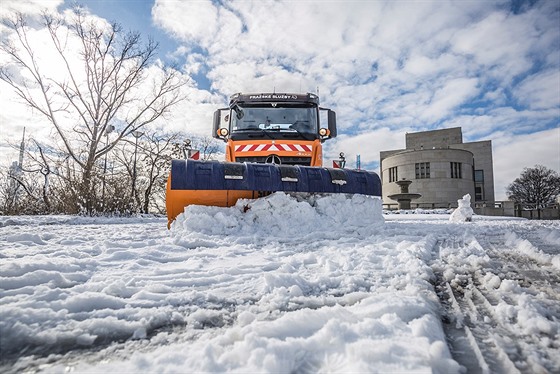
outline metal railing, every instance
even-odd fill
[[[510,201],[480,201],[470,204],[474,212],[479,215],[515,217],[521,217],[531,219],[560,219],[560,204],[555,204],[549,207],[541,209],[523,209],[520,205]],[[447,203],[411,202],[411,210],[420,209],[430,210],[441,209],[455,209],[459,204]],[[399,203],[383,203],[383,209],[388,211],[399,210]]]

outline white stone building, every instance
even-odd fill
[[[473,202],[494,202],[494,186],[493,175],[492,146],[490,140],[467,143],[463,143],[461,127],[406,134],[406,149],[380,151],[380,168],[381,172],[383,203],[396,209],[397,202],[386,197],[400,191],[399,186],[394,182],[404,179],[413,181],[408,190],[412,193],[419,193],[423,196],[412,202],[412,207],[433,208],[457,207],[457,200],[463,197],[467,193],[471,195]]]

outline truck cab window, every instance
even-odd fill
[[[248,106],[239,105],[231,109],[236,113],[232,116],[231,129],[232,135],[237,132],[266,131],[284,133],[297,133],[316,134],[318,130],[317,117],[317,108],[312,106],[300,106],[294,105],[286,106],[254,105]]]

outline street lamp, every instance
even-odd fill
[[[136,200],[136,193],[135,189],[136,181],[136,171],[137,157],[138,139],[145,133],[135,130],[137,131],[132,131],[132,135],[136,138],[135,145],[134,157],[133,168],[132,189],[132,196],[135,202]]]
[[[104,159],[103,175],[102,184],[102,200],[101,202],[104,209],[105,207],[105,186],[106,180],[105,182],[106,177],[107,159],[107,155],[108,151],[105,152]],[[106,138],[106,148],[108,148],[109,134],[116,128],[112,125],[108,125],[105,132]]]
[[[186,159],[190,158],[191,154],[191,139],[187,138],[184,142],[184,146],[183,151],[185,159]]]

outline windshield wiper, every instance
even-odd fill
[[[253,131],[260,131],[264,130],[258,127],[246,127],[244,128],[238,129],[234,129],[234,132],[238,132]]]
[[[258,127],[246,127],[248,128],[238,129],[234,130],[235,133],[242,132],[253,132],[257,131],[264,134],[268,136],[269,138],[274,139],[274,137],[272,137],[268,131]]]
[[[281,133],[283,137],[292,137],[296,134],[306,140],[310,141],[315,140],[316,136],[312,133],[306,133],[301,131],[294,127],[288,128],[281,128],[277,127],[265,129],[255,126],[251,126],[253,127],[248,127],[234,130],[234,133],[249,132],[258,132],[261,134],[267,135],[269,138],[274,139],[271,133]]]
[[[235,105],[231,108],[236,112],[236,116],[238,120],[240,120],[244,117],[244,113],[242,109],[237,105]]]
[[[306,140],[315,140],[314,134],[301,132],[301,131],[294,127],[291,127],[287,130],[294,132],[295,132]],[[287,135],[289,134],[284,134]]]

